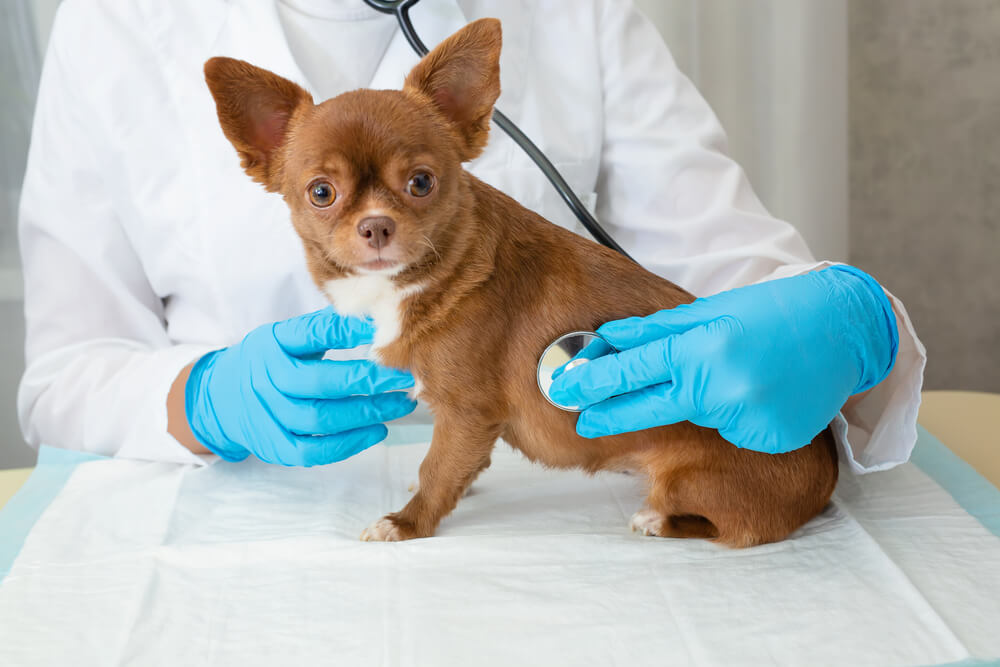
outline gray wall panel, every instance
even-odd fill
[[[850,223],[850,257],[852,262],[875,276],[905,302],[929,354],[925,388],[1000,391],[1000,102],[1000,3],[995,0],[852,0],[849,7]]]

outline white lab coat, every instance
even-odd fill
[[[65,0],[57,15],[42,77],[21,206],[20,235],[26,292],[27,368],[19,390],[18,411],[27,441],[126,457],[185,462],[201,461],[167,434],[165,397],[179,371],[202,353],[236,342],[257,325],[322,308],[326,302],[310,280],[284,201],[250,181],[222,133],[201,71],[204,61],[215,54],[242,58],[310,87],[291,56],[273,1],[266,0]],[[758,281],[806,272],[818,266],[794,227],[767,214],[741,170],[726,154],[726,138],[713,112],[675,65],[657,32],[626,0],[423,0],[412,13],[420,35],[431,46],[474,17],[497,16],[504,28],[499,108],[537,142],[613,235],[643,265],[701,296]],[[844,457],[859,472],[886,468],[906,460],[913,445],[925,353],[899,300],[892,299],[899,322],[900,347],[894,371],[881,385],[850,402],[833,426]],[[471,171],[556,223],[578,230],[578,224],[531,161],[498,129],[484,154],[469,165]],[[398,88],[417,59],[398,30],[371,81],[372,88]]]

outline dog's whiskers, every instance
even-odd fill
[[[433,243],[426,235],[421,235],[421,240],[424,245],[431,249],[434,254],[439,262],[442,260],[441,256],[435,245]]]

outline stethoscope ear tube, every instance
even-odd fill
[[[511,121],[495,107],[492,116],[495,123],[504,130],[535,163],[550,182],[576,217],[598,242],[630,259],[635,261],[600,225],[579,199],[556,168],[539,148]]]
[[[535,163],[550,182],[579,221],[598,242],[630,259],[635,261],[601,226],[585,207],[558,171],[539,148],[511,121],[495,107],[492,116],[493,120],[531,159]],[[404,35],[411,46],[418,55],[425,56],[429,51],[416,33],[408,14],[409,9],[416,5],[419,0],[363,0],[376,11],[394,15]]]

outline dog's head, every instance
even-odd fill
[[[446,240],[462,206],[463,162],[476,157],[486,145],[492,107],[499,94],[500,23],[492,18],[473,22],[441,43],[410,72],[401,91],[356,90],[315,105],[309,93],[295,83],[239,60],[215,57],[205,63],[205,77],[215,101],[222,130],[237,150],[247,173],[271,191],[281,193],[291,210],[293,223],[305,243],[311,262],[326,262],[329,275],[378,272],[393,275],[409,266],[430,260],[438,241]]]

